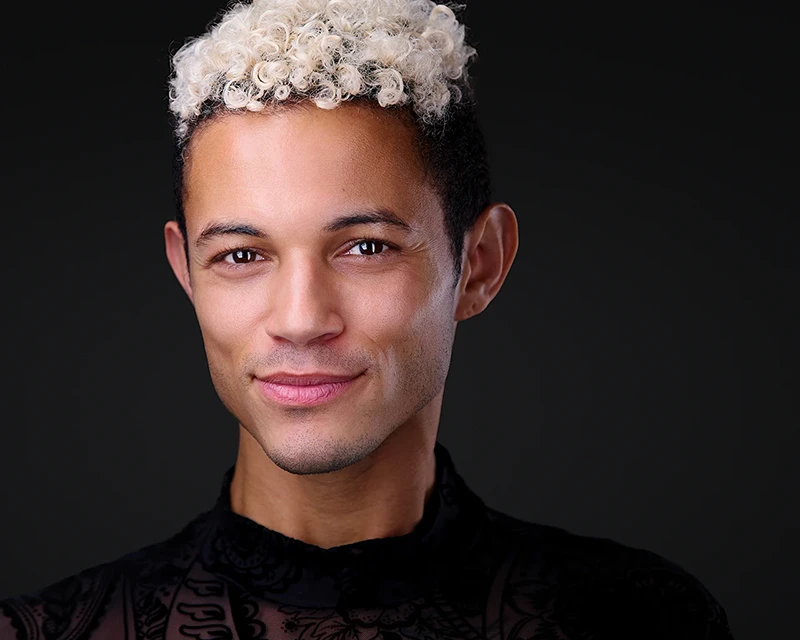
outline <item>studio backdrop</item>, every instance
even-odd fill
[[[633,11],[586,3],[470,1],[464,15],[468,41],[479,50],[472,72],[490,158],[495,200],[509,202],[519,220],[520,250],[503,288],[484,313],[459,324],[438,434],[469,484],[489,505],[520,518],[656,551],[693,573],[725,607],[736,640],[788,637],[798,596],[797,423],[797,251],[789,221],[797,214],[796,104],[797,23],[766,8],[643,6]],[[211,384],[194,310],[165,260],[162,227],[173,215],[170,127],[166,95],[170,56],[186,38],[201,33],[222,2],[149,0],[112,8],[108,3],[16,3],[4,9],[3,327],[2,435],[0,439],[0,597],[22,593],[172,535],[181,525],[213,504],[222,474],[235,460],[238,429]]]

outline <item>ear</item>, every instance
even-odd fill
[[[516,217],[511,207],[504,203],[495,203],[488,206],[482,211],[473,227],[465,234],[464,252],[462,260],[462,274],[459,282],[455,321],[461,321],[481,313],[498,293],[510,269],[518,249],[518,226]]]
[[[166,252],[167,258],[176,277],[193,304],[193,299],[189,269],[184,248],[184,239],[176,220],[169,220],[164,227],[164,235]]]

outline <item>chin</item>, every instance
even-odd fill
[[[382,443],[383,438],[367,435],[332,438],[304,433],[298,434],[283,441],[264,448],[266,454],[275,465],[287,472],[298,475],[322,474],[339,470],[354,464],[370,455]]]

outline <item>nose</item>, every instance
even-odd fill
[[[343,331],[343,320],[337,309],[335,285],[332,281],[333,274],[321,261],[316,262],[309,258],[293,257],[280,264],[270,281],[269,301],[270,307],[266,323],[266,330],[271,337],[288,341],[300,345],[331,339]]]

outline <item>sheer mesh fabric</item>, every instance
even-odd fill
[[[211,509],[197,516],[174,536],[30,593],[0,601],[0,640],[108,639],[143,640],[190,638],[210,639],[333,640],[545,639],[728,640],[732,638],[724,609],[695,577],[661,556],[607,539],[581,536],[556,527],[521,521],[490,508],[464,483],[444,445],[436,444],[436,484],[422,519],[411,533],[325,549],[286,537],[232,511],[229,492],[234,466],[224,474],[218,499]]]

